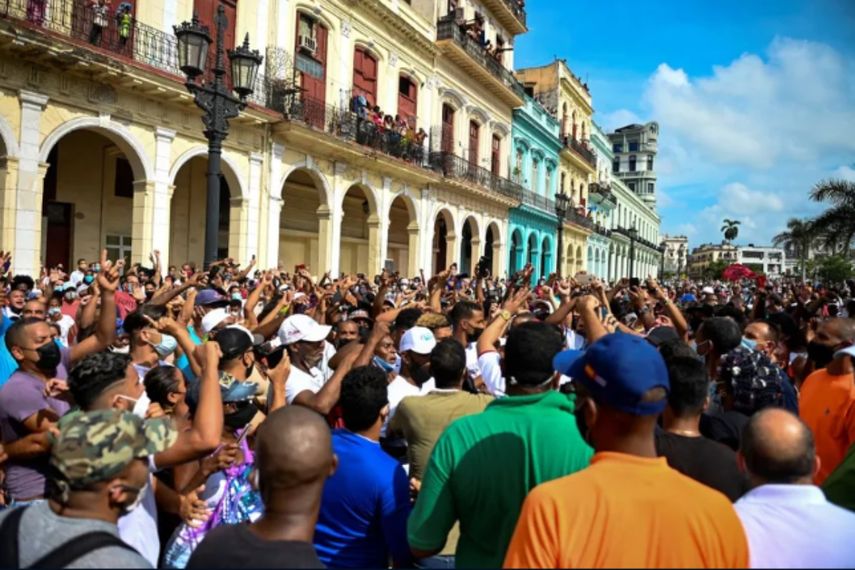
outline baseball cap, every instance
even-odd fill
[[[558,353],[553,360],[554,369],[586,387],[595,400],[620,411],[639,416],[660,414],[668,403],[666,398],[653,402],[643,402],[643,397],[649,390],[659,387],[670,390],[667,368],[663,359],[655,347],[639,336],[622,333],[613,333],[599,339],[584,351],[568,350]]]
[[[363,319],[370,320],[369,314],[366,310],[360,309],[356,309],[358,310],[351,311],[348,316],[348,320],[352,320]]]
[[[703,287],[701,292],[704,294],[711,294],[709,295],[715,294],[715,293],[714,289],[710,286],[705,286],[707,287]]]
[[[232,375],[220,370],[218,380],[220,388],[222,402],[227,403],[243,402],[252,399],[259,391],[259,385],[253,381],[242,381],[237,379]],[[185,400],[193,415],[198,407],[200,396],[201,382],[197,380],[188,384]]]
[[[681,340],[677,332],[673,327],[667,326],[657,326],[649,331],[645,338],[647,341],[655,347],[657,347],[664,343],[679,340]]]
[[[430,354],[436,345],[436,341],[434,335],[431,330],[425,327],[415,326],[404,333],[401,338],[400,345],[400,352],[405,352],[410,351],[423,355]]]
[[[218,308],[208,312],[202,319],[201,324],[202,334],[208,334],[225,320],[231,316],[227,309],[223,308]]]
[[[326,339],[331,329],[331,326],[321,325],[309,316],[301,314],[296,314],[288,317],[281,325],[278,332],[278,337],[283,345],[288,345],[299,341],[316,342]]]
[[[216,336],[216,341],[219,345],[223,355],[223,360],[230,360],[245,353],[249,350],[256,344],[256,340],[254,336],[250,331],[243,327],[238,325],[233,325],[223,328]]]
[[[59,436],[54,436],[50,457],[50,464],[71,488],[79,488],[95,483],[108,480],[122,472],[134,459],[141,459],[161,452],[173,445],[177,438],[177,433],[167,418],[146,421],[131,413],[111,409],[88,412],[77,412],[63,416],[58,422]]]
[[[207,289],[200,290],[195,299],[195,305],[213,307],[224,306],[228,304],[228,299],[217,291],[215,289],[207,288]]]
[[[839,350],[834,353],[834,358],[841,358],[846,356],[855,357],[855,345],[852,345],[845,348]]]

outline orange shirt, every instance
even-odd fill
[[[821,369],[809,375],[802,386],[799,405],[799,415],[813,432],[817,453],[821,461],[820,469],[814,479],[815,484],[820,485],[842,461],[850,446],[855,443],[855,375],[851,374],[836,376],[830,375],[826,369]]]
[[[506,568],[640,567],[653,568],[676,567],[699,567],[744,568],[749,564],[747,540],[734,508],[725,496],[681,474],[668,466],[666,458],[646,458],[619,453],[601,452],[595,454],[589,467],[572,475],[545,483],[532,490],[526,499],[504,562]]]

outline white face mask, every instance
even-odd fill
[[[129,354],[130,349],[129,345],[126,345],[122,347],[109,346],[109,350],[114,353],[125,354]]]
[[[122,395],[117,396],[121,399],[134,403],[131,412],[136,416],[145,419],[149,406],[151,402],[146,393],[144,391],[140,397],[141,398],[135,399]]]
[[[174,353],[178,346],[178,342],[173,336],[161,333],[161,341],[157,344],[149,342],[150,344],[161,359],[165,358]]]

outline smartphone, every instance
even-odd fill
[[[639,278],[635,277],[631,277],[629,281],[630,288],[636,287],[640,287],[640,282]]]

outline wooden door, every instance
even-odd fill
[[[491,152],[491,171],[495,176],[500,176],[500,147],[501,143],[500,138],[496,135],[492,135]]]
[[[324,128],[325,123],[326,81],[326,60],[328,40],[328,30],[305,14],[300,13],[297,20],[297,30],[295,41],[296,64],[300,78],[301,94],[304,110],[303,119],[309,124],[318,128]],[[315,39],[315,49],[313,53],[299,47],[300,38],[303,34]]]
[[[398,114],[403,118],[407,119],[410,124],[414,127],[416,126],[418,91],[416,83],[406,76],[400,74],[399,79],[398,108]]]
[[[43,215],[46,219],[46,237],[45,241],[47,245],[45,255],[46,267],[54,267],[62,263],[64,267],[70,267],[71,255],[72,223],[73,223],[72,212],[73,206],[69,203],[55,202],[51,201],[43,204]]]
[[[478,166],[478,155],[479,135],[480,125],[474,121],[470,121],[469,126],[469,139],[468,160],[471,166]]]
[[[366,99],[371,107],[375,106],[377,101],[377,60],[368,52],[363,48],[357,47],[354,52],[353,91],[353,95],[363,95]]]
[[[454,153],[454,109],[450,106],[444,103],[442,110],[442,122],[441,145],[441,150],[446,153]]]

